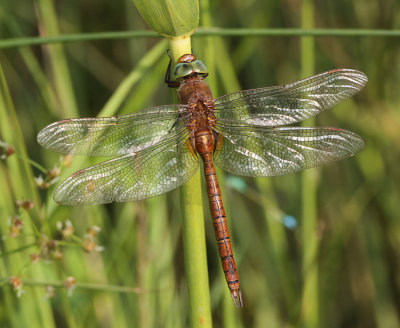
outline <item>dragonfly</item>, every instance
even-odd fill
[[[142,200],[168,192],[187,182],[198,169],[200,158],[203,164],[204,174],[213,226],[224,273],[235,307],[244,306],[224,208],[214,165],[234,175],[253,177],[267,177],[283,175],[322,165],[354,155],[364,147],[364,141],[359,135],[343,129],[330,127],[309,127],[287,126],[310,118],[354,95],[366,84],[367,78],[364,73],[350,69],[335,69],[289,84],[234,92],[214,99],[205,80],[208,74],[207,67],[191,53],[180,57],[172,72],[173,80],[167,74],[166,81],[170,87],[177,88],[179,103],[153,107],[131,114],[109,117],[66,119],[50,124],[39,132],[37,140],[45,148],[65,154],[100,156],[107,156],[111,159],[78,171],[64,181],[54,192],[54,201],[66,205],[89,205]]]

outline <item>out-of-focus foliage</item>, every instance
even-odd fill
[[[0,246],[2,255],[0,261],[0,327],[72,327],[76,326],[143,327],[187,327],[187,304],[182,249],[179,198],[176,191],[147,201],[106,206],[68,207],[55,205],[51,197],[60,168],[60,179],[64,179],[75,170],[93,164],[93,159],[77,157],[60,161],[59,155],[40,148],[36,141],[37,131],[53,121],[74,116],[85,117],[95,116],[107,105],[107,111],[121,114],[172,102],[170,94],[163,82],[168,59],[163,46],[155,39],[96,41],[0,50],[0,140],[14,147],[15,153],[0,161]],[[318,238],[318,255],[313,262],[318,268],[319,327],[395,327],[400,325],[400,217],[398,213],[400,194],[400,44],[398,39],[386,37],[320,37],[315,39],[315,73],[334,68],[353,68],[365,72],[370,79],[367,85],[356,97],[318,116],[316,125],[341,127],[354,131],[365,138],[366,148],[356,156],[317,170],[317,206],[318,226],[312,238]],[[236,327],[295,327],[303,323],[302,291],[306,277],[301,267],[302,252],[300,174],[266,179],[234,179],[226,175],[224,193],[246,310],[233,312]],[[206,57],[215,96],[240,88],[246,89],[291,82],[300,78],[300,39],[296,37],[214,38],[211,43],[214,56],[204,53],[206,38],[194,37],[193,52],[200,58]],[[62,1],[3,1],[0,5],[0,38],[147,28],[130,1]],[[210,11],[215,27],[300,27],[300,1],[236,1],[220,0],[212,2]],[[393,1],[379,2],[325,1],[315,3],[315,26],[323,28],[345,28],[400,29],[400,3]],[[233,306],[222,276],[209,213],[205,215],[214,327],[226,326]],[[52,172],[44,172],[22,159],[28,157]],[[33,180],[40,175],[39,185],[50,185],[49,189],[39,189]]]

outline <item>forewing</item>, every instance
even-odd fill
[[[122,156],[99,164],[77,172],[64,181],[57,189],[53,198],[59,203],[67,205],[85,205],[109,203],[114,201],[119,202],[133,201],[152,197],[172,190],[189,180],[198,168],[198,160],[189,143],[187,133],[179,135],[179,139],[171,138],[137,153]]]
[[[70,154],[76,154],[98,156],[117,156],[134,153],[151,146],[159,142],[169,134],[173,134],[180,133],[178,127],[184,128],[183,121],[188,114],[185,106],[175,105],[154,107],[140,112],[119,116],[94,118],[68,119],[56,122],[49,125],[40,131],[37,138],[38,142],[44,147],[61,153]]]
[[[350,97],[359,91],[367,83],[367,78],[365,74],[356,70],[346,69],[336,69],[319,74],[294,83],[285,85],[241,91],[229,94],[215,99],[215,114],[218,120],[222,124],[232,124],[236,121],[253,125],[264,126],[275,126],[288,124],[301,121],[316,115],[322,111],[335,105]]]
[[[364,140],[358,135],[346,130],[334,128],[304,128],[300,127],[268,128],[247,127],[242,129],[238,127],[230,130],[219,129],[220,137],[219,143],[214,153],[214,162],[223,169],[235,175],[248,176],[274,176],[287,174],[318,166],[356,154],[364,147]]]

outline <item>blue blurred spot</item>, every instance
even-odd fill
[[[297,227],[297,221],[294,216],[289,215],[285,215],[282,220],[284,225],[285,226],[290,229],[293,229]]]
[[[225,181],[228,184],[233,188],[241,192],[245,192],[247,188],[247,186],[243,179],[239,178],[241,177],[232,176],[228,176]]]

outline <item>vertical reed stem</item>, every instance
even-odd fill
[[[302,263],[303,279],[302,310],[302,323],[304,327],[310,328],[319,326],[318,287],[318,267],[317,260],[318,240],[316,235],[317,227],[316,191],[317,187],[317,176],[318,172],[315,168],[311,170],[307,170],[302,173],[302,231],[303,253]],[[311,37],[301,37],[301,71],[302,77],[309,76],[314,73],[314,39]],[[301,28],[313,28],[313,4],[312,0],[302,0],[301,23]],[[314,119],[309,119],[304,125],[314,125]]]
[[[63,117],[74,117],[78,116],[78,111],[71,77],[66,56],[62,45],[59,44],[46,47],[45,48],[49,66],[52,71],[54,82],[54,86],[57,92],[58,100],[58,105],[61,111],[59,114]],[[53,0],[40,0],[36,2],[39,16],[38,18],[41,24],[40,33],[42,35],[54,36],[59,34],[58,20]]]
[[[190,327],[212,327],[208,274],[205,238],[203,211],[201,192],[200,170],[198,170],[192,179],[183,186],[181,188],[182,227],[185,265],[185,271],[189,302],[189,317]],[[179,57],[184,54],[191,53],[191,49],[190,38],[173,39],[170,43],[170,48],[172,56],[172,60],[176,63]]]

